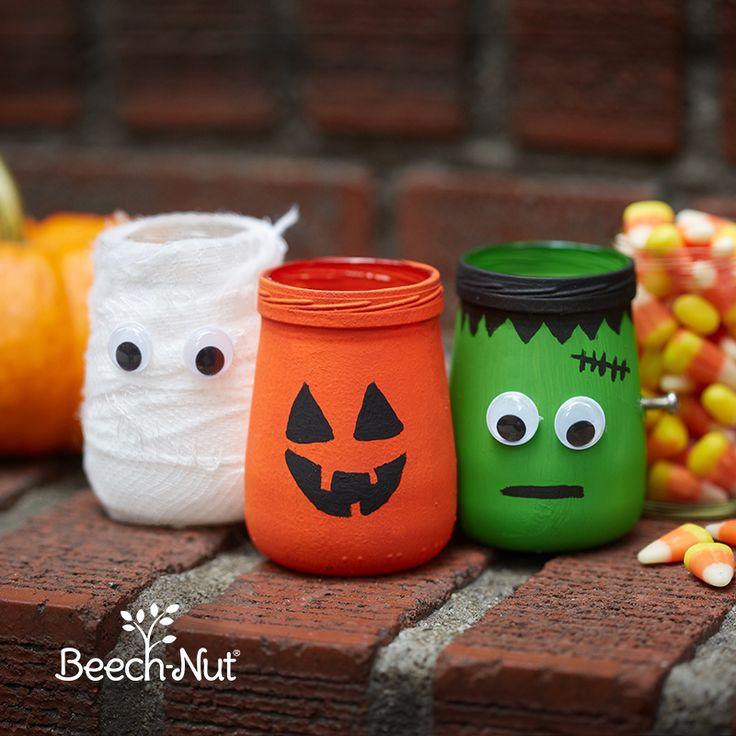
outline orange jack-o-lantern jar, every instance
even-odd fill
[[[439,323],[442,306],[442,288],[436,268],[408,261],[328,258],[289,263],[261,275],[258,306],[263,319],[257,359],[246,462],[245,511],[247,525],[254,544],[273,561],[298,570],[322,574],[359,575],[386,573],[415,566],[432,558],[445,546],[452,532],[456,510],[456,468],[450,409]]]

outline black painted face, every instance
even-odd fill
[[[309,501],[319,510],[326,514],[341,517],[350,517],[352,505],[358,503],[361,515],[369,515],[387,503],[400,484],[406,460],[406,452],[388,462],[374,468],[377,481],[372,483],[368,472],[334,472],[329,489],[322,489],[322,467],[303,456],[287,449],[285,453],[286,464],[296,484]],[[404,427],[386,398],[375,383],[371,383],[366,389],[353,434],[354,439],[363,442],[393,438],[403,432]],[[287,440],[299,444],[325,443],[334,439],[333,430],[305,382],[300,390],[291,408],[286,431]]]

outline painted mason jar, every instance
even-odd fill
[[[136,220],[102,232],[94,248],[94,281],[89,297],[90,336],[87,348],[82,424],[84,433],[84,467],[91,486],[109,514],[120,522],[180,527],[224,523],[242,519],[244,455],[259,326],[256,295],[261,271],[281,263],[287,246],[281,234],[297,217],[289,212],[276,223],[247,216],[212,213],[171,213]]]
[[[636,347],[629,306],[637,288],[632,260],[614,251],[577,243],[537,241],[504,244],[471,252],[461,257],[456,284],[461,303],[457,319],[451,379],[451,392],[458,457],[459,506],[462,528],[471,537],[493,546],[526,551],[555,551],[599,545],[627,533],[641,514],[645,489],[645,446]]]
[[[246,463],[245,518],[253,543],[273,561],[298,570],[329,575],[361,575],[386,573],[415,566],[432,558],[445,546],[453,530],[456,508],[456,469],[450,406],[439,324],[444,299],[438,271],[427,265],[405,261],[329,258],[290,263],[266,272],[261,276],[258,307],[262,317]]]

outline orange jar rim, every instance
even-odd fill
[[[384,327],[415,323],[439,317],[443,307],[443,291],[439,271],[430,265],[414,261],[373,258],[328,257],[289,262],[264,272],[259,280],[258,307],[262,317],[276,321],[308,326],[345,328]]]

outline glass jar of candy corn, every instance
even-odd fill
[[[736,224],[703,212],[685,209],[676,214],[665,202],[647,201],[630,204],[624,212],[622,233],[616,238],[616,247],[636,261],[638,291],[632,307],[639,354],[642,395],[648,397],[674,392],[678,397],[677,408],[670,413],[663,409],[646,411],[647,445],[647,499],[644,513],[680,517],[717,517],[736,514]]]

